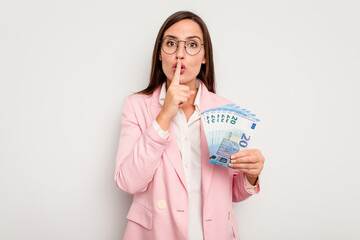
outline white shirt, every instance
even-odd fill
[[[197,79],[196,81],[196,87],[198,90],[194,101],[195,111],[190,117],[188,121],[186,121],[186,117],[182,109],[180,107],[176,116],[172,120],[172,125],[176,135],[178,145],[182,159],[186,179],[186,183],[188,191],[189,201],[189,229],[188,240],[196,240],[203,239],[202,220],[202,210],[201,187],[201,167],[200,124],[201,118],[200,107],[201,85]],[[161,137],[166,138],[170,135],[167,131],[163,131],[154,119],[153,125]],[[164,103],[166,92],[166,82],[164,82],[162,86],[159,101],[162,106]],[[247,191],[256,191],[257,185],[253,186],[246,180],[246,187]]]

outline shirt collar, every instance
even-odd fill
[[[201,89],[201,85],[198,79],[196,79],[196,88],[198,89],[194,102],[195,110],[199,112],[200,112],[200,103]],[[160,94],[159,99],[160,104],[163,106],[166,95],[166,80],[162,85]]]

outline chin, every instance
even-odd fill
[[[180,83],[183,84],[187,84],[191,82],[192,81],[186,78],[180,77]]]

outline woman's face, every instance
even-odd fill
[[[190,55],[186,52],[184,47],[185,43],[183,42],[179,42],[177,51],[172,54],[167,54],[161,48],[160,55],[160,61],[162,61],[162,68],[167,78],[168,87],[174,76],[176,65],[177,57],[181,60],[182,67],[181,71],[180,84],[188,85],[190,87],[195,87],[196,77],[200,71],[202,64],[205,64],[205,55],[204,46],[202,46],[200,52],[196,55]],[[184,40],[186,41],[199,39],[202,44],[203,42],[203,35],[202,31],[200,27],[197,23],[192,20],[188,19],[184,19],[174,24],[170,27],[164,32],[163,39]]]

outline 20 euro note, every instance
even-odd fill
[[[251,139],[251,135],[245,133],[240,130],[232,130],[234,131],[227,132],[220,142],[214,142],[214,146],[211,146],[211,151],[209,163],[213,164],[217,164],[222,166],[229,167],[229,164],[231,160],[230,157],[233,154],[243,150],[247,148]]]
[[[209,162],[212,164],[217,164],[223,166],[229,167],[230,157],[233,154],[247,148],[252,138],[253,133],[256,126],[259,121],[248,109],[242,109],[238,106],[231,104],[222,107],[208,110],[202,113],[202,119],[210,154]]]

